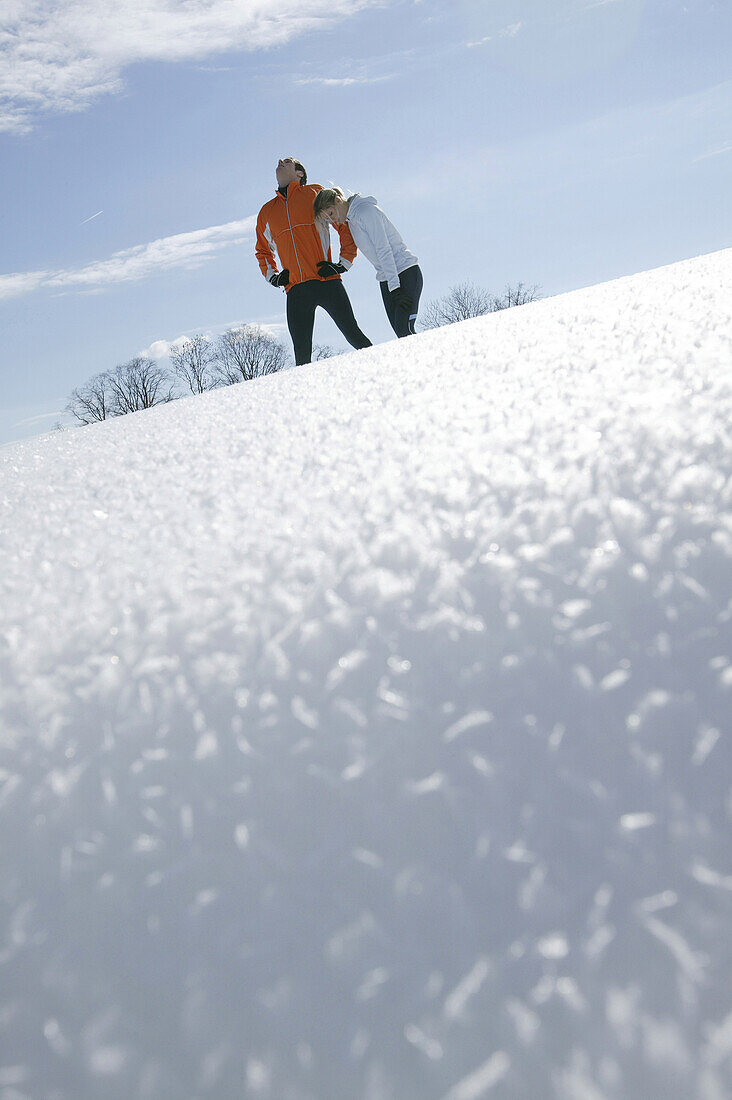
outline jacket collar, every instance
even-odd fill
[[[303,186],[298,177],[287,186],[287,194],[284,195],[278,186],[275,192],[275,197],[278,196],[286,200],[292,192],[292,188],[300,189]]]

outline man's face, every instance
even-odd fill
[[[276,169],[276,177],[279,188],[288,185],[296,179],[300,177],[301,173],[296,169],[294,160],[290,156],[279,160]]]

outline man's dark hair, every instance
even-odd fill
[[[293,160],[295,169],[302,172],[301,184],[303,185],[307,184],[307,173],[303,165],[298,160]]]

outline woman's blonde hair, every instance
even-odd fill
[[[324,209],[333,205],[336,201],[345,202],[346,197],[343,191],[337,186],[332,188],[324,188],[319,191],[314,201],[314,218],[320,218]]]

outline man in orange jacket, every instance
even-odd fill
[[[257,221],[255,253],[263,275],[274,287],[284,287],[287,295],[287,324],[293,343],[296,365],[311,362],[315,310],[319,306],[325,309],[351,345],[356,348],[370,347],[371,343],[358,326],[340,275],[352,266],[357,250],[347,224],[337,226],[342,251],[337,263],[331,259],[329,226],[318,227],[314,222],[313,203],[322,185],[308,183],[304,165],[290,156],[279,160],[276,170],[277,194],[261,208]],[[282,267],[278,271],[275,252]]]

